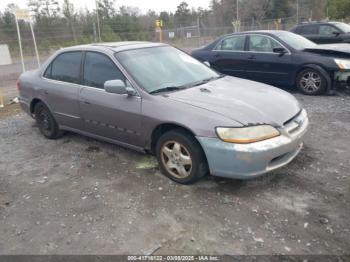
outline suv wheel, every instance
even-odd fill
[[[208,173],[208,165],[203,151],[200,145],[193,136],[181,130],[174,130],[165,133],[158,140],[156,148],[156,154],[162,173],[174,181],[183,184],[190,184],[195,182]]]
[[[323,74],[316,70],[309,68],[303,70],[298,74],[297,81],[297,86],[300,91],[304,94],[309,95],[317,95],[323,93],[324,93],[327,88],[327,83],[326,79],[323,75]]]
[[[46,138],[51,139],[55,139],[59,137],[63,134],[59,129],[58,125],[50,111],[44,103],[40,102],[39,102],[35,105],[34,112],[36,121],[40,131]]]

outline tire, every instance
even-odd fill
[[[296,81],[298,90],[306,95],[318,95],[324,93],[327,89],[327,80],[323,73],[317,70],[310,68],[306,68],[299,73]]]
[[[51,139],[56,139],[62,136],[63,132],[59,130],[58,124],[57,123],[47,106],[43,103],[42,102],[38,102],[35,106],[34,111],[35,119],[39,128],[39,130],[46,138]]]
[[[191,184],[197,181],[208,173],[208,166],[205,155],[200,145],[193,136],[179,129],[175,129],[165,133],[158,139],[156,147],[156,154],[159,164],[162,173],[169,178],[174,181],[181,184]]]

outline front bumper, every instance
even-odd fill
[[[248,179],[256,177],[281,167],[292,161],[299,153],[303,145],[302,139],[307,130],[308,124],[308,118],[304,110],[288,122],[280,129],[281,135],[271,139],[250,144],[239,144],[227,143],[217,138],[197,137],[205,152],[208,162],[211,174],[216,176],[240,179]]]
[[[343,71],[339,71],[335,72],[334,77],[335,82],[338,84],[343,85],[350,86],[350,70],[341,70]]]

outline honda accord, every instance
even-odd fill
[[[192,183],[208,173],[218,176],[243,179],[252,178],[285,165],[291,161],[301,151],[303,137],[307,129],[308,121],[306,112],[294,97],[286,92],[267,85],[220,74],[183,52],[166,44],[141,42],[122,42],[94,44],[65,48],[58,51],[39,69],[23,73],[18,82],[20,104],[27,113],[36,119],[40,132],[48,139],[58,138],[67,130],[147,153],[156,154],[162,172],[174,181],[185,184]]]
[[[206,46],[192,51],[192,56],[203,62],[207,62],[215,69],[220,72],[225,74],[249,79],[279,86],[295,86],[303,93],[309,95],[315,95],[325,93],[334,94],[335,87],[339,84],[350,84],[350,44],[318,45],[299,35],[285,31],[252,31],[250,32],[244,32],[223,36]]]

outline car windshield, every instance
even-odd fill
[[[168,46],[161,46],[159,47],[155,47],[131,50],[117,53],[115,55],[118,60],[139,85],[143,87],[148,93],[155,93],[161,90],[168,91],[172,91],[198,84],[199,83],[220,77],[220,75],[208,67],[185,53],[175,48]]]
[[[350,25],[343,23],[336,23],[335,25],[341,30],[345,33],[350,33]]]
[[[284,31],[279,31],[281,32],[277,32],[276,34],[280,39],[286,43],[291,47],[297,50],[301,50],[309,48],[313,48],[317,45],[316,44],[302,36],[290,32]]]

